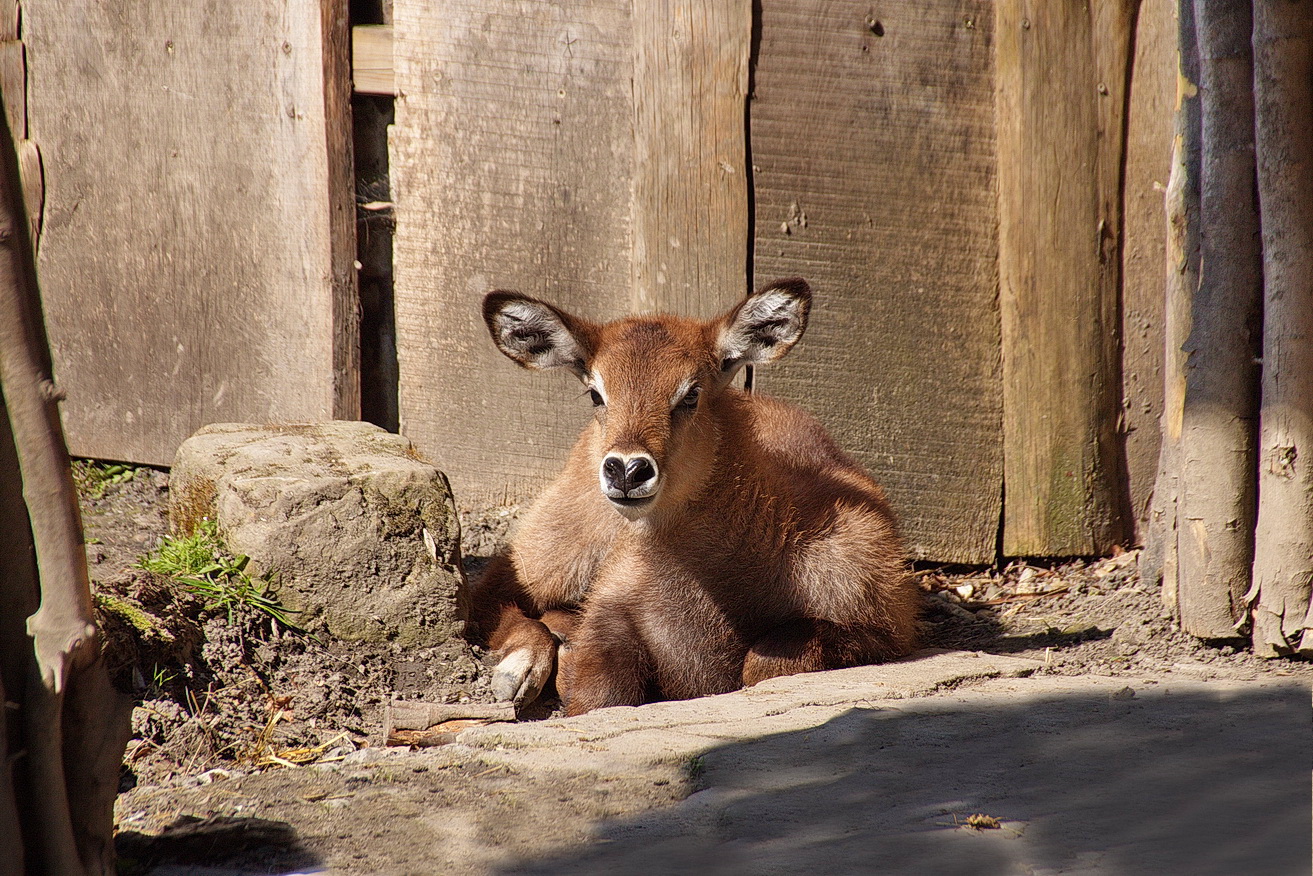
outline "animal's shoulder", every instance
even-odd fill
[[[825,467],[856,468],[856,464],[847,456],[820,422],[807,412],[790,403],[761,394],[741,394],[736,400],[742,412],[740,422],[745,434],[738,436],[739,440],[755,445],[763,453],[780,460],[805,467],[818,466]]]
[[[788,507],[805,515],[824,515],[837,504],[860,516],[870,514],[880,520],[892,520],[892,514],[883,490],[866,469],[844,451],[819,421],[797,406],[759,394],[742,396],[741,433],[731,439],[734,446],[751,449],[734,463],[740,479],[755,482],[764,495],[775,497]]]

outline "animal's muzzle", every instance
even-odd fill
[[[653,458],[644,453],[634,454],[619,454],[613,453],[606,456],[601,465],[600,480],[603,492],[610,500],[618,502],[632,502],[650,499],[657,491],[659,480],[658,468]]]

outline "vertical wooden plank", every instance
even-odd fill
[[[1171,2],[1141,3],[1137,24],[1128,103],[1124,195],[1124,241],[1122,260],[1123,403],[1128,487],[1136,528],[1135,539],[1142,544],[1158,465],[1163,404],[1164,315],[1164,282],[1166,235],[1164,196],[1170,175],[1177,64],[1176,22]]]
[[[360,309],[356,266],[357,248],[355,229],[355,177],[353,137],[349,4],[336,0],[319,0],[320,18],[323,120],[322,124],[325,208],[327,213],[327,266],[329,283],[332,381],[331,418],[358,420],[361,414]]]
[[[810,408],[884,485],[898,514],[914,558],[983,563],[995,557],[1001,498],[1001,402],[997,292],[992,11],[985,0],[862,5],[766,0],[761,5],[761,37],[750,123],[756,217],[755,270],[757,282],[798,274],[813,282],[816,298],[808,334],[790,358],[757,374],[760,387]]]
[[[18,40],[20,36],[19,31],[20,20],[18,0],[0,0],[0,40]]]
[[[633,286],[635,310],[664,310],[707,317],[730,307],[747,289],[748,229],[745,124],[752,0],[710,3],[693,0],[653,0],[634,4],[634,123]]]
[[[178,444],[203,423],[228,420],[276,421],[351,416],[354,294],[352,192],[339,167],[350,167],[350,149],[328,127],[342,126],[341,103],[325,99],[348,75],[336,12],[323,0],[267,0],[241,5],[181,4],[149,0],[31,0],[22,6],[29,81],[29,129],[46,166],[46,207],[40,266],[57,377],[70,395],[63,408],[71,453],[168,465]]]
[[[1119,314],[1121,191],[1125,107],[1134,0],[1060,0],[1002,0],[997,4],[999,257],[1003,352],[1005,505],[1002,549],[1005,555],[1073,555],[1102,553],[1122,540],[1123,497],[1119,434]]]
[[[481,298],[493,288],[515,288],[599,318],[617,317],[631,305],[632,47],[630,3],[620,0],[560,3],[513,0],[509,2],[397,0],[394,9],[394,55],[397,96],[390,162],[397,221],[394,254],[401,429],[449,474],[462,505],[526,500],[556,471],[590,412],[572,377],[523,372],[495,351],[480,317]]]

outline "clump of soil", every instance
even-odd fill
[[[1139,675],[1178,672],[1201,681],[1216,678],[1255,678],[1261,675],[1298,675],[1313,678],[1313,663],[1284,660],[1269,661],[1254,656],[1244,639],[1206,642],[1180,631],[1156,584],[1143,579],[1138,568],[1138,550],[1105,559],[1060,561],[1048,564],[1015,562],[1001,571],[987,569],[953,572],[931,568],[916,574],[928,597],[924,625],[924,645],[1007,654],[1043,661],[1045,673],[1065,675]]]
[[[484,654],[460,640],[425,649],[337,641],[285,629],[266,614],[247,607],[215,608],[179,580],[137,568],[140,557],[158,546],[166,533],[168,474],[139,468],[130,481],[110,484],[82,495],[89,564],[107,645],[106,655],[115,683],[140,701],[133,714],[133,735],[125,759],[125,785],[162,783],[173,777],[192,777],[217,767],[246,769],[284,762],[302,763],[378,743],[384,707],[390,699],[421,699],[437,702],[492,702]]]

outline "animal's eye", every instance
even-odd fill
[[[605,402],[602,396],[597,390],[590,388],[588,391],[592,403],[595,407],[599,407],[605,404]]]
[[[695,409],[698,404],[701,392],[699,387],[695,386],[689,389],[681,401],[680,406],[687,409]]]

